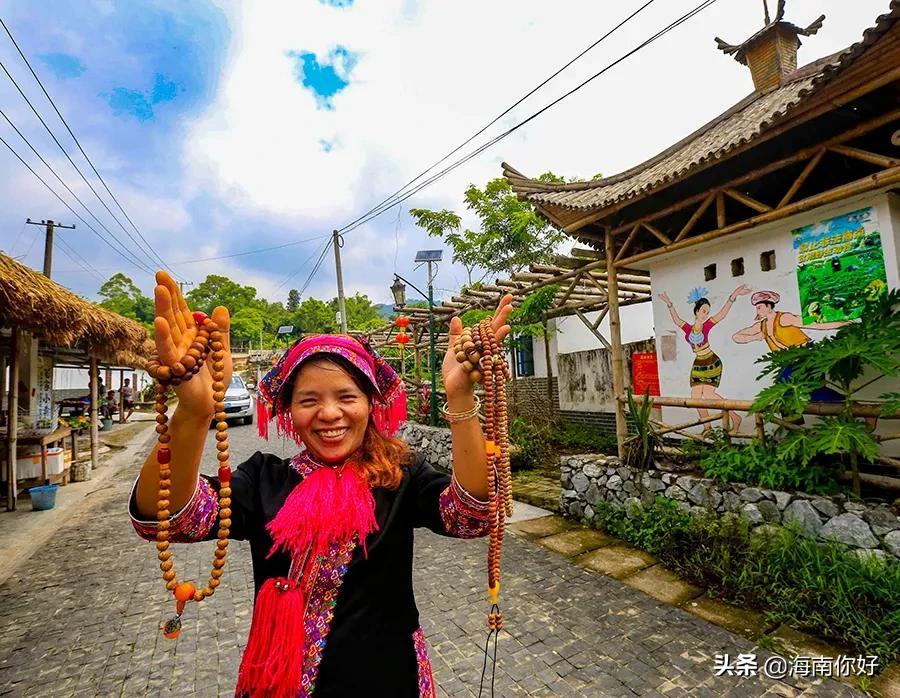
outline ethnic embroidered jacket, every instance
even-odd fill
[[[403,481],[396,491],[373,489],[378,530],[366,539],[367,557],[356,541],[334,546],[317,567],[305,619],[307,639],[300,698],[333,698],[349,696],[431,697],[436,695],[412,587],[413,531],[422,526],[437,533],[460,538],[476,538],[487,534],[487,504],[472,497],[451,476],[438,472],[420,456],[405,471]],[[268,557],[273,541],[266,528],[294,488],[309,471],[309,462],[301,456],[289,460],[258,452],[233,471],[231,538],[250,542],[256,593],[268,577],[287,576],[292,562],[287,554],[280,552]],[[192,500],[172,518],[172,542],[193,542],[217,538],[218,479],[203,475]],[[129,507],[135,529],[144,539],[155,540],[156,524],[138,519],[133,493]]]

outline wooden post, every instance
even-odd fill
[[[762,414],[756,413],[755,417],[756,429],[756,434],[761,444],[765,444],[766,439],[765,430],[765,423]]]
[[[608,227],[605,232],[605,247],[608,294],[609,320],[612,360],[614,403],[616,426],[617,449],[619,458],[624,458],[625,452],[624,444],[627,436],[627,425],[624,409],[624,364],[623,349],[621,339],[617,271],[615,265],[615,253],[613,235]]]
[[[17,448],[19,361],[19,353],[20,331],[17,327],[13,325],[11,339],[11,348],[9,362],[8,411],[7,426],[7,511],[15,511],[17,502],[17,483],[16,470]]]
[[[98,399],[99,367],[97,358],[92,356],[89,360],[90,390],[90,418],[91,422],[90,431],[91,464],[92,470],[98,468],[99,429],[98,418],[99,420]]]
[[[548,410],[552,415],[554,411],[554,406],[552,382],[553,375],[551,361],[549,321],[545,319],[543,323],[544,331],[545,357],[546,362]]]
[[[125,410],[124,409],[124,395],[123,391],[125,371],[120,369],[120,377],[119,400],[119,424],[124,423]]]

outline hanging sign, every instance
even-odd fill
[[[652,352],[641,352],[631,354],[632,372],[632,381],[633,391],[635,395],[644,395],[649,391],[649,395],[654,396],[660,396],[659,374],[656,353]]]

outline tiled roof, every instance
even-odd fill
[[[533,203],[577,211],[597,209],[640,196],[658,187],[683,177],[707,162],[723,158],[738,147],[755,139],[781,120],[833,77],[851,64],[885,33],[900,16],[900,0],[892,0],[889,12],[878,19],[876,25],[865,32],[862,40],[843,51],[822,59],[797,70],[786,84],[765,93],[754,93],[700,129],[648,161],[618,175],[594,181],[565,184],[548,184],[529,179],[507,164],[503,164],[504,175],[519,196]]]

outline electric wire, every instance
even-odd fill
[[[83,156],[90,166],[94,173],[103,185],[109,195],[115,203],[118,208],[129,222],[139,237],[152,254],[164,267],[175,273],[166,263],[146,239],[128,215],[117,198],[113,193],[102,176],[97,169],[83,148],[79,140],[74,133],[46,89],[43,83],[35,71],[6,24],[0,16],[0,23],[14,46],[26,65],[45,96],[50,103],[60,120],[63,124]],[[110,213],[123,230],[127,231],[110,210]],[[92,191],[100,198],[92,187]],[[78,174],[81,174],[80,169]]]
[[[395,192],[377,204],[370,210],[338,231],[342,232],[363,218],[395,198],[403,194],[406,189],[459,151],[482,134],[489,128],[538,91],[593,49],[616,32],[656,1],[648,0],[644,4],[613,27],[533,88],[495,117],[475,133],[436,162],[421,172]]]
[[[139,264],[125,256],[119,249],[115,247],[56,192],[16,151],[1,135],[0,142],[49,190],[71,213],[117,253],[131,265],[135,265],[140,270],[153,276],[155,272],[143,262]]]
[[[128,236],[137,247],[138,250],[147,256],[153,266],[157,262],[141,248],[138,242],[122,224],[83,173],[71,157],[68,152],[50,128],[11,74],[1,60],[0,67],[4,72],[31,109],[53,140],[63,153],[69,162],[79,175],[104,208]]]
[[[345,233],[355,229],[379,216],[432,184],[529,123],[562,101],[578,91],[617,65],[717,2],[719,0],[705,0],[692,10],[686,13],[671,23],[576,86],[528,117],[488,141],[415,187],[394,201],[359,218],[354,222],[340,229],[339,232]]]
[[[44,165],[66,190],[103,229],[127,253],[131,255],[133,259],[138,259],[116,236],[93,212],[83,201],[59,175],[47,160],[42,156],[28,139],[2,109],[0,109],[0,116],[2,116],[34,154]]]
[[[332,236],[330,233],[269,247],[256,249],[230,254],[204,258],[195,259],[179,262],[172,262],[176,266],[192,264],[209,261],[213,261],[261,253],[298,245]]]
[[[9,249],[9,255],[13,257],[15,247],[17,246],[27,225],[27,220],[22,225],[19,232],[16,237]]]
[[[54,242],[59,245],[59,250],[80,267],[82,269],[73,271],[84,271],[91,274],[102,283],[107,280],[96,270],[78,253],[61,238],[57,238]],[[64,270],[53,270],[59,273],[69,273]]]
[[[313,268],[303,287],[304,292],[308,286],[313,276],[321,265],[322,261],[333,243],[333,237],[329,234],[330,241],[326,243],[320,254],[318,259]],[[299,265],[297,269],[286,277],[274,290],[278,291],[299,274],[312,257],[317,253],[315,251],[310,255]],[[300,295],[302,296],[302,291]]]

